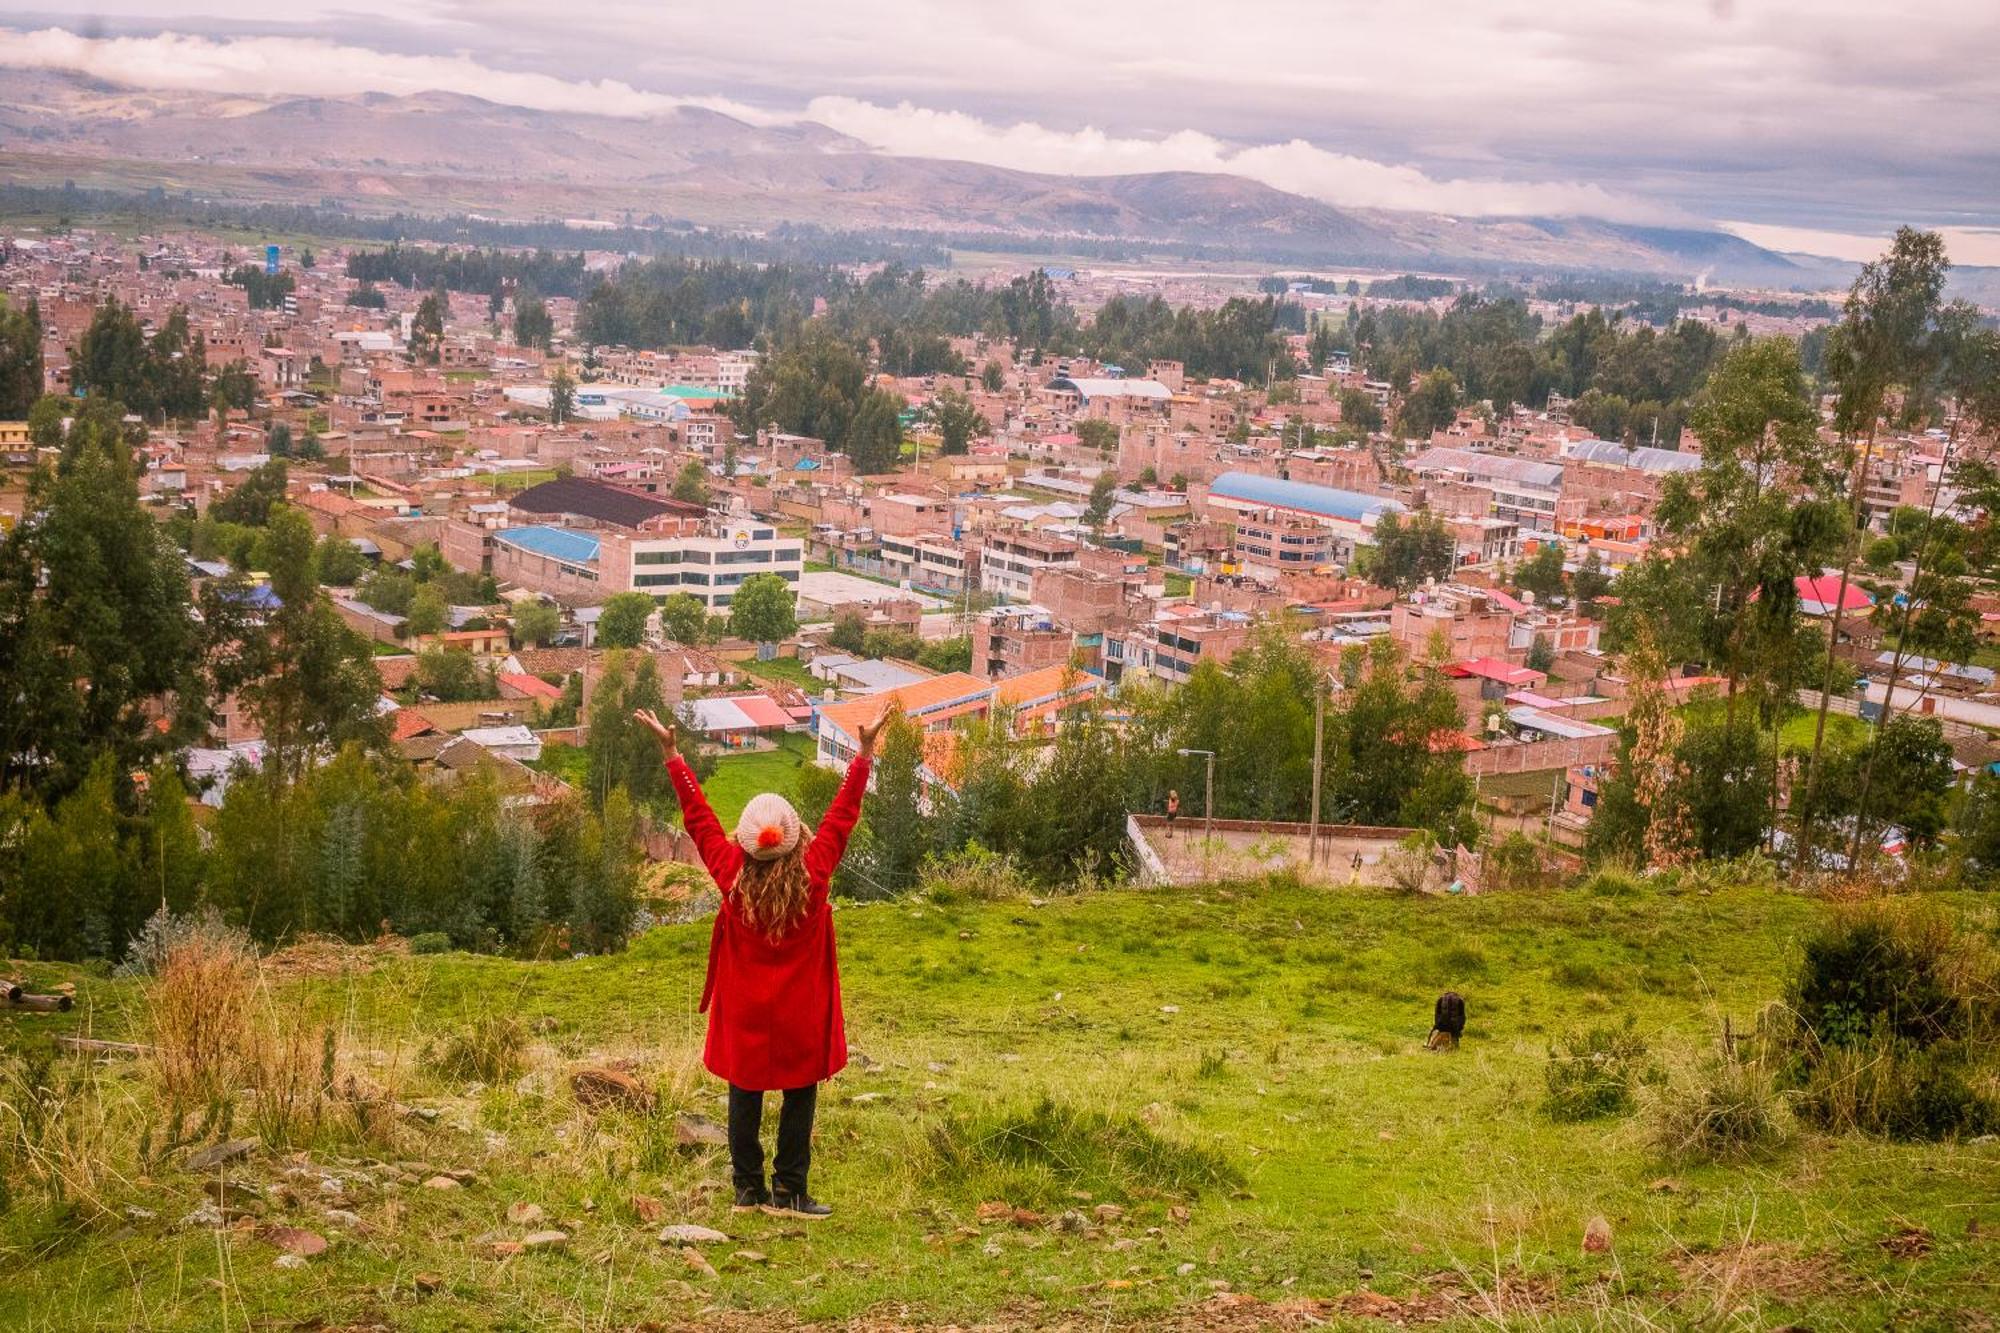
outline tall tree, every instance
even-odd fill
[[[947,456],[965,454],[971,439],[988,431],[990,427],[983,415],[979,413],[965,394],[953,388],[945,388],[936,395],[930,407],[930,415],[941,437],[941,452]]]
[[[1082,517],[1083,523],[1094,531],[1101,530],[1110,517],[1115,499],[1116,477],[1110,470],[1102,470],[1093,482],[1088,502]]]
[[[24,419],[43,393],[44,363],[42,346],[43,332],[38,304],[32,301],[18,310],[0,299],[0,419],[17,420]]]
[[[698,459],[690,458],[682,466],[677,476],[671,492],[673,498],[690,504],[707,505],[710,497],[708,468]]]
[[[266,548],[272,591],[278,602],[266,621],[269,649],[261,678],[246,686],[242,694],[260,723],[267,751],[267,769],[277,781],[295,782],[317,757],[327,756],[350,741],[378,747],[386,737],[376,706],[382,690],[369,643],[349,627],[319,591],[315,576],[315,543],[310,522],[300,510],[282,506],[273,509],[267,527]]]
[[[413,318],[408,346],[412,359],[420,365],[437,365],[441,359],[446,314],[449,307],[447,293],[440,287],[426,295],[420,303]]]
[[[55,466],[42,466],[29,481],[24,507],[32,517],[0,536],[0,699],[0,787],[20,784],[52,797],[76,788],[99,753],[111,753],[121,780],[171,744],[184,743],[201,719],[203,630],[191,612],[191,593],[182,557],[140,504],[128,446],[113,403],[74,417]],[[150,705],[162,696],[186,702],[170,734],[151,726]]]
[[[71,382],[78,390],[95,397],[124,403],[128,408],[146,416],[151,404],[147,383],[148,356],[145,336],[132,309],[112,298],[97,306],[79,343],[71,369]]]
[[[699,646],[707,640],[708,616],[706,606],[690,593],[678,592],[664,599],[658,606],[662,631],[670,641],[688,647]]]
[[[1902,385],[1908,399],[1934,367],[1944,348],[1936,335],[1948,262],[1940,235],[1903,226],[1896,234],[1888,254],[1864,266],[1846,298],[1842,319],[1829,337],[1826,353],[1827,375],[1839,390],[1833,421],[1843,440],[1865,439],[1847,488],[1851,516],[1835,606],[1828,620],[1827,677],[1817,715],[1799,839],[1800,862],[1812,865],[1814,790],[1821,766],[1833,663],[1837,652],[1847,590],[1860,549],[1865,511],[1860,499],[1870,474],[1878,427],[1892,389]]]
[[[553,339],[553,321],[542,298],[531,289],[523,288],[515,297],[514,336],[517,344],[547,351]]]
[[[568,369],[566,364],[559,364],[550,378],[550,422],[558,427],[569,421],[574,414],[575,396],[575,382]]]
[[[1398,430],[1404,438],[1427,438],[1435,432],[1450,426],[1455,419],[1460,399],[1460,390],[1457,378],[1449,370],[1434,370],[1422,376],[1405,397],[1398,418]]]
[[[517,602],[512,611],[512,627],[514,640],[520,645],[543,646],[555,637],[561,626],[561,614],[555,605],[539,600]]]

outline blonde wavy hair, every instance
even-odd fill
[[[803,918],[811,896],[811,887],[804,861],[804,854],[810,838],[803,836],[789,853],[766,861],[745,857],[735,888],[738,908],[746,923],[774,942],[791,930]]]

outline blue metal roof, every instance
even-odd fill
[[[578,563],[593,561],[599,554],[600,540],[592,534],[572,529],[539,525],[506,528],[495,534],[496,539],[548,557]]]
[[[1400,511],[1406,507],[1396,500],[1307,483],[1291,481],[1232,470],[1216,477],[1209,487],[1211,495],[1259,504],[1305,511],[1359,523],[1365,516],[1393,510]]]

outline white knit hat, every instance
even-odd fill
[[[746,805],[739,819],[734,838],[747,856],[760,861],[772,860],[790,853],[800,841],[801,825],[797,812],[785,798],[772,793],[763,793],[752,798]]]

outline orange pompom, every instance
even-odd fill
[[[768,825],[760,830],[757,836],[757,843],[760,848],[769,848],[778,846],[783,842],[784,836],[783,832],[778,826]]]

